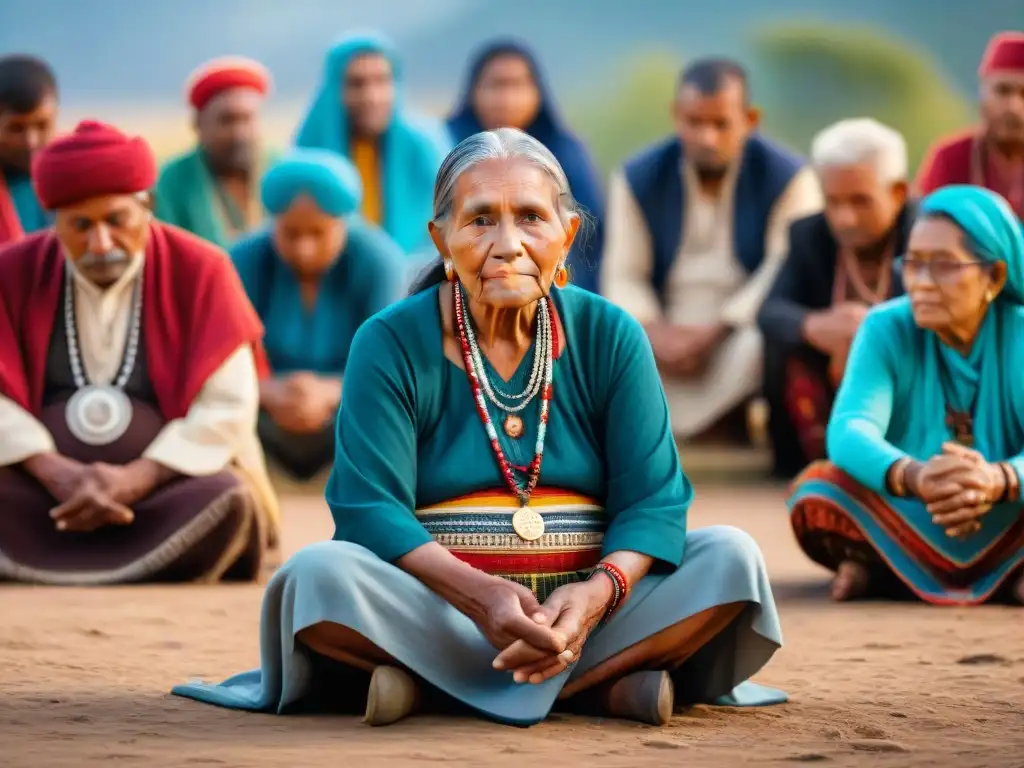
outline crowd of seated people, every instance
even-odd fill
[[[1001,433],[983,418],[983,407],[1011,408],[1014,386],[972,359],[985,342],[997,351],[1016,320],[1016,233],[1024,200],[1024,34],[996,34],[981,60],[981,123],[967,134],[938,142],[913,181],[901,133],[870,118],[853,116],[821,130],[805,157],[763,134],[745,68],[733,60],[707,57],[687,65],[669,95],[675,130],[614,169],[604,189],[585,144],[568,127],[535,54],[519,40],[493,40],[473,55],[461,93],[446,120],[432,123],[403,104],[400,54],[387,40],[371,35],[347,36],[330,49],[289,148],[272,148],[260,131],[273,76],[255,60],[221,57],[198,66],[186,85],[196,145],[159,168],[146,140],[93,120],[58,136],[59,80],[43,60],[22,54],[0,57],[0,477],[0,504],[16,511],[0,519],[0,578],[67,584],[255,578],[277,545],[281,520],[267,465],[304,481],[332,467],[340,450],[336,418],[358,329],[404,297],[441,247],[427,226],[436,220],[438,171],[454,146],[482,132],[516,128],[552,154],[579,209],[578,223],[553,291],[598,293],[641,327],[664,392],[673,440],[749,442],[746,413],[754,401],[766,402],[775,475],[799,479],[791,502],[794,530],[810,557],[837,571],[832,593],[842,600],[899,582],[928,599],[977,602],[1002,589],[1021,556],[1016,501],[1018,433],[1004,418]],[[925,423],[907,398],[905,353],[960,393],[924,443],[908,436]],[[897,522],[932,514],[936,541],[922,534],[912,554]],[[513,407],[501,423],[522,435],[524,422]],[[928,572],[928,579],[892,561],[905,556]],[[1011,366],[1010,348],[985,357]],[[975,501],[953,504],[954,487]]]

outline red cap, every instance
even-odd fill
[[[1024,32],[1005,31],[998,33],[992,37],[985,51],[979,70],[980,76],[987,76],[999,72],[1024,72]]]
[[[269,71],[258,62],[244,57],[224,57],[209,61],[198,68],[191,74],[187,82],[187,99],[194,109],[200,112],[213,97],[227,90],[235,88],[249,88],[255,90],[262,95],[266,95],[270,90],[271,78]]]
[[[116,194],[133,194],[151,189],[157,180],[157,164],[151,148],[143,137],[129,137],[114,127],[94,120],[86,120],[79,123],[74,132],[57,138],[34,156],[32,164],[33,183],[43,208],[53,210],[94,197]]]

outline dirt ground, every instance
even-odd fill
[[[0,766],[46,768],[116,764],[127,766],[307,766],[320,765],[399,766],[438,763],[490,766],[734,766],[742,764],[822,763],[828,765],[1024,767],[1024,610],[1011,608],[945,609],[913,604],[830,605],[825,598],[827,574],[804,560],[788,533],[780,488],[701,488],[692,518],[693,526],[729,522],[751,531],[765,550],[783,620],[786,645],[757,679],[789,691],[792,703],[775,708],[738,710],[698,708],[677,716],[666,728],[560,715],[526,731],[468,719],[416,717],[385,729],[370,729],[354,717],[252,715],[222,710],[169,696],[171,685],[193,678],[218,679],[258,664],[257,623],[262,591],[261,586],[145,587],[88,590],[0,587]],[[286,498],[286,552],[330,534],[329,515],[317,496]]]

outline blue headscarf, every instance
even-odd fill
[[[261,184],[261,197],[264,208],[275,217],[288,209],[296,198],[305,194],[313,198],[324,213],[337,217],[346,216],[358,210],[362,199],[362,184],[358,172],[348,160],[332,151],[315,149],[296,149],[285,156],[266,173]]]
[[[1001,261],[1007,266],[1007,281],[1001,296],[1017,304],[1024,304],[1024,230],[1021,222],[1003,197],[985,188],[968,185],[954,185],[941,188],[924,198],[919,209],[921,215],[945,215],[954,221],[966,234],[968,246],[979,259],[990,262]]]
[[[522,42],[512,39],[500,39],[485,45],[473,57],[461,97],[447,119],[448,130],[456,143],[484,129],[474,112],[472,104],[473,92],[485,66],[498,56],[507,55],[519,57],[528,65],[540,95],[540,105],[536,118],[523,130],[545,145],[557,159],[565,172],[573,195],[579,203],[594,219],[594,230],[589,233],[581,233],[570,257],[571,278],[575,284],[596,292],[599,262],[603,245],[603,196],[597,173],[584,145],[566,126],[557,110],[552,92],[532,51]]]
[[[342,100],[342,85],[346,69],[354,57],[371,53],[384,56],[391,64],[396,86],[393,120],[382,139],[382,162],[383,228],[407,254],[429,246],[427,224],[432,217],[433,187],[437,171],[449,148],[443,132],[419,124],[405,112],[401,99],[401,69],[396,53],[390,44],[378,36],[366,34],[346,37],[331,48],[326,57],[321,82],[309,108],[298,129],[294,142],[296,146],[331,150],[347,157],[350,153],[348,123]]]
[[[974,403],[975,433],[978,448],[988,457],[1005,458],[1011,444],[1021,447],[1016,437],[1008,439],[1008,429],[1020,419],[1008,418],[1007,409],[1013,411],[1021,403],[1007,400],[1007,393],[1018,394],[1021,359],[1019,353],[1021,322],[1024,318],[1024,237],[1019,221],[1006,201],[991,190],[969,185],[956,185],[941,188],[922,199],[920,216],[942,215],[950,218],[963,230],[968,248],[982,261],[1005,263],[1007,270],[1007,280],[1003,290],[987,311],[969,352],[963,355],[933,334],[927,334],[924,375],[915,385],[915,392],[923,406],[939,408],[929,413],[942,413],[942,400],[956,411],[970,412]]]

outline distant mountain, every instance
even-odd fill
[[[959,89],[974,90],[976,64],[986,41],[995,30],[1021,27],[1022,0],[903,0],[859,0],[855,3],[832,0],[719,0],[713,3],[688,0],[457,0],[182,0],[171,3],[128,2],[124,0],[38,0],[34,3],[0,0],[0,52],[26,51],[47,57],[59,73],[65,102],[74,109],[93,103],[171,103],[182,98],[182,83],[194,66],[207,58],[228,53],[249,55],[263,61],[275,74],[277,99],[291,103],[306,97],[318,78],[323,51],[343,32],[357,28],[375,28],[394,38],[405,58],[408,89],[415,101],[451,100],[459,86],[466,58],[474,47],[500,32],[518,35],[537,47],[558,91],[568,98],[575,89],[591,91],[623,56],[656,48],[688,57],[718,52],[744,58],[752,35],[763,26],[788,22],[868,25],[882,28],[931,53]]]

